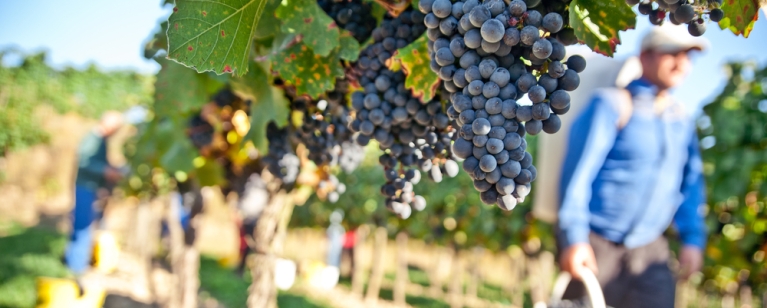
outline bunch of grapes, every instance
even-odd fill
[[[202,118],[201,114],[196,114],[189,119],[188,126],[188,135],[191,140],[193,145],[198,149],[201,149],[206,146],[212,144],[214,137],[214,128],[209,122]]]
[[[274,122],[270,122],[267,126],[266,134],[269,145],[269,151],[267,155],[262,158],[261,162],[269,172],[282,181],[283,185],[289,186],[294,184],[298,176],[300,169],[300,159],[295,155],[290,139],[289,126],[279,128]]]
[[[513,0],[508,5],[502,0],[477,1],[421,0],[418,7],[425,15],[432,69],[443,81],[445,89],[452,93],[447,114],[457,123],[458,135],[452,147],[454,155],[463,159],[463,167],[474,180],[474,185],[484,203],[497,204],[502,209],[511,210],[529,194],[531,183],[538,173],[532,163],[532,157],[526,150],[525,134],[556,133],[561,127],[560,115],[568,112],[570,99],[568,92],[576,89],[580,82],[578,73],[584,70],[586,63],[583,57],[573,56],[566,60],[565,45],[574,43],[569,30],[558,39],[566,21],[558,11],[552,11],[543,15],[540,10],[552,10],[550,2]],[[532,105],[517,102],[526,95]],[[527,3],[539,7],[529,9]]]
[[[724,13],[720,8],[722,4],[722,0],[625,0],[631,6],[637,5],[637,8],[641,15],[648,15],[650,23],[654,25],[662,25],[667,17],[670,22],[676,25],[687,24],[689,33],[694,36],[700,36],[704,34],[706,30],[706,17],[712,21],[719,22],[724,17]]]
[[[358,42],[362,43],[368,39],[372,31],[376,26],[376,20],[372,15],[372,8],[370,4],[361,0],[319,0],[318,5],[339,25],[344,29],[350,31]]]
[[[358,81],[363,90],[352,94],[352,105],[356,116],[349,126],[355,133],[357,143],[364,146],[372,139],[376,140],[384,154],[379,157],[379,163],[384,167],[386,182],[381,188],[381,192],[386,198],[386,208],[403,218],[409,217],[413,209],[420,211],[426,206],[425,198],[414,194],[413,187],[422,177],[421,172],[426,172],[431,179],[440,182],[444,174],[455,176],[458,172],[458,165],[454,160],[450,145],[456,135],[440,100],[422,102],[413,96],[404,86],[405,76],[403,72],[394,72],[385,67],[385,63],[397,49],[404,47],[422,35],[425,30],[423,23],[424,15],[417,11],[407,10],[395,18],[388,17],[373,32],[374,43],[363,50],[354,70]]]

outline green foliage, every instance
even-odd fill
[[[419,97],[424,101],[428,101],[433,98],[439,85],[439,76],[431,71],[429,51],[427,46],[428,38],[425,33],[421,37],[404,48],[395,52],[390,63],[386,63],[388,67],[393,68],[400,65],[407,75],[405,85],[407,88],[412,90],[413,96]]]
[[[25,229],[18,226],[11,228],[12,233],[0,238],[0,289],[0,307],[34,307],[37,299],[36,278],[41,276],[59,278],[67,277],[69,274],[67,269],[61,261],[66,243],[66,237],[54,231],[41,228]]]
[[[210,81],[206,74],[199,74],[175,62],[166,59],[158,58],[161,68],[157,75],[157,80],[155,84],[155,112],[157,116],[170,116],[178,113],[187,114],[200,108],[209,101],[206,91],[205,83]]]
[[[624,0],[573,0],[569,5],[569,15],[570,24],[574,30],[577,38],[584,43],[594,51],[601,54],[612,57],[615,51],[616,47],[620,42],[618,31],[623,31],[634,28],[636,21],[636,15]]]
[[[24,55],[18,52],[2,51],[0,55],[0,61],[5,55],[12,54],[23,57],[22,63],[16,67],[8,67],[0,65],[0,126],[0,157],[11,151],[18,150],[48,140],[48,134],[43,129],[43,123],[37,113],[42,106],[49,106],[62,113],[73,112],[89,118],[98,118],[106,110],[125,110],[132,106],[141,105],[145,106],[150,105],[153,77],[126,71],[103,72],[94,66],[81,70],[70,68],[55,70],[45,64],[46,55],[42,53],[33,55]]]
[[[251,0],[247,1],[231,0],[215,0],[205,1],[177,0],[175,9],[168,21],[169,58],[177,61],[187,66],[193,67],[199,72],[212,71],[218,74],[225,73],[232,73],[236,75],[242,75],[247,72],[250,56],[252,39],[258,26],[260,18],[264,11],[267,0]]]
[[[276,16],[283,21],[282,30],[285,33],[295,33],[301,35],[303,43],[307,46],[312,49],[313,53],[322,57],[327,57],[339,44],[340,32],[336,24],[318,5],[316,1],[310,0],[288,0],[283,2],[276,10]]]
[[[755,23],[758,18],[760,4],[760,0],[729,0],[723,2],[721,7],[724,12],[724,18],[719,23],[720,29],[729,29],[736,35],[741,35],[747,38],[753,29]]]
[[[716,144],[702,151],[708,191],[709,210],[707,224],[711,233],[707,253],[707,265],[703,272],[720,288],[726,290],[728,283],[748,280],[754,285],[767,284],[767,263],[765,259],[767,244],[764,239],[767,231],[767,214],[764,207],[767,202],[767,129],[767,113],[763,110],[767,104],[767,66],[759,69],[750,64],[730,63],[728,67],[730,77],[722,92],[704,110],[708,120],[701,121],[700,135],[703,145]]]

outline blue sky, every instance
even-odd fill
[[[63,1],[47,0],[0,1],[0,49],[15,47],[27,52],[47,50],[50,64],[56,67],[70,66],[83,67],[93,63],[104,69],[133,69],[148,73],[156,72],[160,67],[153,61],[145,60],[142,55],[143,44],[159,25],[158,21],[169,14],[170,7],[162,8],[159,0],[142,0],[120,1],[74,0]],[[693,71],[686,83],[674,92],[674,96],[686,100],[691,106],[709,102],[722,86],[725,78],[721,65],[731,60],[752,60],[767,66],[767,18],[762,11],[749,40],[735,36],[728,30],[720,30],[714,23],[709,23],[705,36],[712,42],[713,49],[697,57]],[[637,53],[640,38],[651,26],[645,16],[640,16],[637,23],[637,29],[621,33],[622,44],[617,49],[616,58],[621,59]]]

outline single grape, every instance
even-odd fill
[[[473,144],[468,141],[459,138],[453,142],[451,150],[458,157],[464,159],[468,158],[472,155],[472,151],[474,147]]]
[[[534,120],[538,120],[541,121],[548,119],[550,114],[550,108],[548,103],[537,103],[539,104],[534,104],[532,107],[532,116]]]
[[[500,178],[496,184],[496,188],[499,194],[506,196],[507,195],[511,195],[514,191],[516,187],[516,184],[512,178],[504,177]]]
[[[643,2],[638,4],[638,10],[642,15],[646,15],[650,14],[653,8],[652,7],[652,2]]]
[[[558,90],[553,92],[552,92],[550,96],[550,104],[552,108],[557,109],[562,109],[569,105],[570,101],[570,97],[568,93],[566,91],[562,90]]]
[[[694,17],[696,13],[694,8],[692,5],[688,4],[683,4],[675,11],[674,12],[674,18],[677,22],[682,23],[688,23],[693,20]]]
[[[428,13],[424,18],[424,25],[429,29],[434,29],[439,28],[440,20],[439,18],[432,13]]]
[[[502,109],[502,102],[500,98],[496,97],[492,97],[486,101],[484,108],[487,113],[491,115],[501,113]],[[493,82],[489,82],[485,85],[492,83]]]
[[[543,17],[540,12],[539,12],[535,10],[531,10],[527,11],[527,16],[525,19],[525,25],[529,25],[537,27],[541,27]],[[531,7],[532,6],[528,3],[527,7]],[[539,0],[537,1],[540,2]]]
[[[497,67],[490,76],[489,79],[500,87],[504,87],[508,84],[510,80],[510,76],[509,71],[505,68],[501,67]]]
[[[486,52],[484,53],[490,54],[494,53],[498,51],[501,45],[501,42],[497,42],[493,43],[487,41],[483,39],[481,43],[481,51]]]
[[[547,91],[542,86],[536,85],[531,87],[530,87],[528,91],[528,98],[534,103],[540,103],[544,101],[545,100]]]
[[[474,180],[473,183],[474,188],[478,191],[482,193],[488,190],[492,187],[492,184],[488,183],[487,181],[481,180]]]
[[[517,89],[523,93],[527,93],[531,87],[536,85],[537,83],[535,76],[530,73],[526,73],[520,77],[519,78],[516,83]]]
[[[488,7],[491,13],[494,17],[500,14],[505,10],[506,6],[505,2],[502,0],[486,0],[483,4]]]
[[[543,18],[542,23],[543,28],[544,28],[550,32],[553,33],[559,32],[562,28],[563,24],[563,20],[561,14],[554,12],[546,14]]]
[[[496,202],[499,208],[506,211],[510,211],[514,209],[516,207],[517,203],[517,199],[510,194],[503,196],[499,196]]]
[[[519,43],[520,39],[520,31],[516,28],[510,28],[506,29],[502,40],[503,40],[504,44],[508,45],[509,46],[515,46]]]
[[[468,157],[463,161],[462,166],[463,170],[469,174],[473,174],[478,168],[479,162],[479,160],[473,157]]]
[[[450,0],[435,0],[432,5],[432,13],[437,17],[441,18],[445,18],[452,14],[452,4]]]
[[[539,39],[533,44],[532,51],[535,56],[536,57],[540,59],[545,59],[549,57],[552,53],[552,45],[548,40],[544,39]]]
[[[538,28],[533,26],[525,26],[520,32],[520,41],[524,44],[528,46],[532,46],[540,37]]]
[[[582,56],[578,55],[574,55],[569,57],[566,63],[568,68],[573,70],[578,73],[582,72],[586,67],[586,61]]]
[[[464,42],[463,38],[459,37],[455,37],[457,38],[452,39],[449,44],[449,48],[455,57],[460,57],[467,51],[467,47]]]
[[[551,114],[547,120],[542,121],[543,126],[542,127],[543,131],[549,134],[553,134],[559,131],[561,127],[561,120],[558,115],[555,114]]]
[[[481,135],[475,135],[475,136],[472,141],[473,145],[476,147],[485,147],[489,138],[487,137],[489,136]]]
[[[467,48],[476,49],[480,47],[481,46],[482,38],[481,33],[479,29],[472,29],[468,31],[467,31],[465,35],[464,36],[464,42]]]
[[[463,8],[463,2],[457,2],[452,4],[452,16],[456,18],[460,18],[464,15]]]
[[[458,24],[458,19],[452,16],[449,16],[441,21],[440,20],[439,28],[441,33],[446,36],[451,36],[457,32]]]
[[[525,2],[521,0],[514,0],[510,2],[509,7],[509,13],[513,16],[517,17],[521,17],[527,10],[527,6]]]
[[[554,92],[557,88],[558,86],[558,82],[556,78],[552,78],[551,76],[547,74],[542,74],[544,75],[541,75],[538,81],[538,85],[544,88],[546,93],[550,93]]]
[[[505,163],[506,164],[500,165],[499,169],[501,170],[503,176],[512,179],[517,177],[520,173],[522,169],[520,163],[514,160],[510,160]]]
[[[467,87],[470,94],[473,95],[477,96],[482,94],[482,91],[484,84],[482,81],[478,80],[473,80],[475,81],[470,82],[468,86]]]
[[[502,140],[494,138],[489,138],[487,141],[486,146],[488,153],[493,154],[497,154],[501,152],[504,148],[504,145]]]
[[[469,14],[469,18],[472,25],[478,28],[482,26],[487,20],[491,19],[491,13],[488,7],[484,5],[479,5],[474,7]],[[445,0],[448,1],[450,0]]]
[[[532,175],[531,174],[528,170],[524,169],[522,169],[519,175],[515,178],[514,179],[516,183],[522,184],[526,184],[530,183],[532,179]]]
[[[688,23],[688,32],[693,36],[697,37],[701,36],[705,33],[706,29],[706,25],[704,21],[701,19],[697,19],[699,20],[694,20]]]
[[[498,68],[496,62],[490,59],[485,59],[480,62],[478,66],[481,77],[487,79],[491,78],[491,77],[497,68]]]
[[[503,24],[499,20],[495,19],[490,19],[486,21],[481,25],[481,35],[483,39],[491,43],[495,43],[501,41],[505,33],[505,29]]]
[[[722,20],[724,16],[724,11],[718,8],[717,8],[712,10],[711,10],[709,14],[709,19],[710,17],[711,21],[718,22]]]
[[[439,65],[444,66],[449,65],[455,62],[455,58],[449,48],[445,47],[444,47],[440,49],[435,53],[435,58],[436,60]]]
[[[559,61],[554,61],[549,63],[548,68],[548,75],[553,78],[559,78],[563,76],[566,70],[563,64]],[[576,56],[571,56],[571,58],[575,57]]]
[[[473,50],[469,50],[460,57],[459,63],[460,67],[466,69],[474,65],[478,65],[480,61],[480,58],[477,52]]]
[[[490,172],[497,168],[497,162],[493,156],[488,154],[486,154],[480,158],[479,168],[484,172]]]
[[[483,96],[489,99],[489,98],[493,98],[499,95],[500,91],[500,88],[495,82],[489,81],[483,85],[482,92]]]
[[[488,134],[489,139],[490,138],[501,139],[501,140],[505,138],[506,132],[506,130],[501,126],[493,126]]]
[[[491,128],[491,124],[490,123],[487,119],[483,118],[476,118],[472,123],[472,130],[475,135],[487,135],[489,132]]]
[[[576,89],[579,85],[580,79],[576,71],[572,70],[573,69],[568,69],[562,77],[558,79],[559,85],[560,88],[567,91],[572,91]]]

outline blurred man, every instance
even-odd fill
[[[561,206],[559,212],[560,243],[564,249],[560,257],[561,267],[578,279],[585,269],[593,270],[602,286],[608,305],[615,307],[644,307],[661,308],[674,306],[675,280],[668,266],[669,248],[663,233],[673,221],[683,244],[679,254],[680,267],[679,278],[684,279],[701,268],[706,237],[703,218],[698,209],[705,200],[702,168],[694,122],[681,103],[671,100],[668,90],[681,84],[691,67],[689,52],[703,50],[708,46],[705,40],[692,37],[677,27],[656,27],[642,39],[640,59],[643,71],[642,77],[628,84],[625,89],[610,88],[598,90],[571,127],[561,184]],[[565,297],[576,298],[582,296],[584,291],[581,283],[572,283]]]
[[[69,244],[65,253],[66,264],[75,275],[80,275],[86,270],[90,262],[92,253],[92,234],[91,225],[95,218],[94,202],[98,199],[99,191],[119,181],[122,177],[122,173],[116,168],[110,165],[107,159],[107,138],[117,132],[123,123],[121,113],[110,111],[103,115],[97,127],[87,134],[81,142],[78,151],[78,169],[75,186],[75,205],[72,213],[73,229]]]

